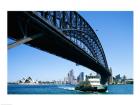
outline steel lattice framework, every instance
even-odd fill
[[[41,11],[37,11],[33,13],[35,14],[46,21],[50,24],[55,26],[56,27],[61,31],[64,33],[65,33],[65,37],[67,38],[82,49],[84,51],[92,57],[98,62],[104,66],[104,67],[108,69],[108,66],[106,58],[101,44],[95,32],[92,28],[86,21],[85,19],[76,12],[72,11],[46,11],[48,12]]]
[[[108,79],[111,74],[108,68],[108,66],[104,51],[100,42],[94,30],[93,29],[83,17],[78,14],[78,12],[72,11],[22,11],[17,11],[15,12],[12,11],[8,12],[8,37],[14,40],[16,42],[9,44],[8,45],[8,49],[11,48],[18,46],[16,45],[24,44],[28,45],[32,47],[37,48],[43,51],[51,53],[64,58],[72,61],[76,63],[84,66],[89,68],[93,70],[101,75],[101,83],[104,84],[106,83]]]

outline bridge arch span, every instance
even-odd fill
[[[101,74],[103,85],[107,80],[107,79],[110,75],[110,71],[109,71],[107,62],[103,48],[95,32],[91,26],[88,23],[78,12],[72,11],[32,11],[14,12],[10,11],[9,13],[8,11],[8,37],[14,39],[15,41],[20,40],[15,45],[15,47],[18,43],[20,44],[24,42],[26,44],[44,51],[49,51],[49,52],[62,57],[70,60],[80,64],[89,68],[100,74]],[[72,41],[71,39],[78,41],[76,42],[80,41],[83,45],[87,46],[84,48],[88,49],[88,53],[82,46],[80,48],[77,43]],[[58,50],[63,50],[61,49],[67,49],[64,51],[60,51]],[[33,36],[34,33],[38,35]],[[83,58],[81,61],[81,57]]]

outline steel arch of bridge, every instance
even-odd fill
[[[108,68],[108,66],[104,51],[100,42],[96,34],[92,28],[86,21],[85,19],[76,12],[72,11],[22,11],[24,12],[17,11],[15,12],[12,11],[8,12],[8,37],[14,40],[15,42],[11,44],[8,44],[8,48],[12,48],[17,46],[17,45],[25,43],[25,44],[39,49],[43,51],[46,51],[74,62],[89,68],[93,70],[101,75],[101,80],[102,84],[105,84],[111,74]]]
[[[64,33],[65,33],[66,37],[67,38],[73,42],[73,43],[77,45],[83,50],[96,60],[98,62],[104,66],[104,67],[108,69],[108,66],[104,51],[100,42],[95,32],[92,28],[86,21],[85,19],[76,12],[72,11],[45,11],[47,12],[42,11],[33,12],[35,13],[35,14],[49,23],[53,25],[58,28],[58,29]]]

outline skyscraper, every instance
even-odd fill
[[[70,70],[68,74],[68,83],[70,84],[74,84],[75,83],[75,79],[73,70]]]
[[[126,79],[127,79],[126,75],[123,75],[122,79],[122,83],[125,84],[126,84]]]
[[[68,77],[64,77],[64,84],[67,84],[68,82]]]
[[[77,78],[77,82],[79,83],[83,81],[84,81],[84,72],[81,72]]]
[[[110,66],[110,69],[109,69],[111,73],[111,77],[110,75],[108,83],[111,84],[113,83],[113,79],[112,68]]]

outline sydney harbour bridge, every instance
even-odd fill
[[[95,32],[92,28],[87,22],[78,12],[72,11],[9,11],[8,14],[8,38],[12,39],[16,42],[9,44],[8,45],[8,49],[15,47],[18,45],[22,44],[26,44],[27,45],[38,49],[61,57],[67,59],[76,63],[84,66],[100,74],[101,76],[101,84],[105,84],[109,78],[111,74],[109,70],[107,62],[103,48]]]

